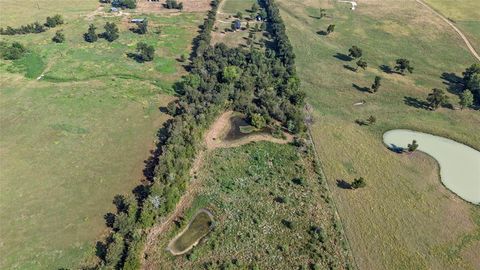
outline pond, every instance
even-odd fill
[[[209,233],[213,226],[213,216],[208,210],[200,209],[195,215],[192,220],[188,225],[187,228],[177,235],[169,244],[167,249],[174,255],[179,255],[183,254],[187,252],[192,248],[199,243],[199,241]]]
[[[268,128],[264,128],[260,130],[254,130],[252,126],[252,131],[248,132],[242,132],[242,127],[251,127],[245,119],[240,115],[235,115],[230,118],[230,128],[223,139],[225,141],[233,141],[238,140],[244,137],[261,134],[270,135],[271,133],[269,129]]]
[[[386,132],[383,136],[384,143],[391,149],[405,148],[415,139],[419,145],[418,150],[426,153],[436,159],[440,166],[440,174],[442,183],[450,190],[465,200],[475,204],[480,204],[480,152],[470,147],[452,140],[434,135],[408,130],[397,129]]]

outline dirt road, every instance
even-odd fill
[[[480,61],[480,57],[479,55],[471,44],[467,38],[460,29],[459,29],[449,20],[440,13],[435,10],[423,1],[421,0],[416,0],[416,2],[417,2],[428,9],[439,17],[454,29],[459,35],[463,40],[465,44],[473,56],[479,61]]]

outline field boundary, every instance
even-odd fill
[[[449,20],[440,13],[423,1],[421,0],[417,0],[415,1],[425,7],[439,17],[455,30],[457,33],[463,40],[465,44],[473,56],[479,61],[480,61],[480,57],[473,46],[471,44],[468,39],[459,28],[458,28]]]
[[[355,269],[360,269],[353,253],[353,249],[351,248],[350,241],[347,234],[345,232],[344,227],[344,223],[341,217],[338,212],[338,208],[335,201],[333,194],[330,189],[326,174],[324,173],[323,166],[318,154],[315,141],[313,139],[312,133],[310,127],[310,123],[306,124],[310,142],[313,147],[314,157],[319,166],[319,170],[320,174],[324,179],[327,192],[331,198],[333,209],[337,220],[339,221],[340,225],[341,232],[345,238],[348,248],[349,252],[347,257],[351,258],[354,265],[355,265]],[[305,110],[308,119],[313,120],[313,117],[308,109]],[[307,102],[306,108],[310,107]]]

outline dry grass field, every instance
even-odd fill
[[[382,133],[395,128],[408,128],[451,138],[480,150],[480,116],[478,111],[442,108],[434,112],[418,107],[433,87],[446,89],[449,83],[441,78],[443,73],[461,76],[461,72],[475,61],[455,32],[440,20],[414,1],[360,1],[357,10],[351,11],[349,4],[324,0],[278,0],[289,36],[295,49],[299,75],[313,109],[314,121],[312,131],[323,166],[346,229],[359,269],[475,269],[478,265],[478,249],[480,238],[480,208],[465,202],[446,189],[439,180],[437,162],[422,153],[406,156],[396,154],[385,148],[382,142]],[[355,61],[349,62],[344,55],[353,44],[361,47],[369,68],[365,71],[352,72],[348,67],[355,66]],[[414,73],[403,76],[382,71],[382,65],[392,66],[399,57],[410,58],[415,68]],[[337,180],[351,181],[362,175],[367,181],[367,188],[354,191],[337,187]],[[379,93],[373,94],[364,92],[364,87],[370,87],[376,74],[384,78]],[[374,126],[360,127],[353,121],[373,115],[378,119]],[[330,24],[336,24],[335,32],[327,37],[317,34]],[[327,8],[327,18],[317,19],[320,8]],[[449,92],[450,102],[458,105],[458,97]],[[367,102],[361,106],[352,106],[363,99]]]

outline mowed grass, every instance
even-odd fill
[[[437,163],[425,154],[399,155],[386,149],[382,142],[382,135],[385,131],[396,128],[408,128],[447,137],[480,149],[480,113],[472,110],[453,110],[442,108],[434,112],[412,106],[408,98],[424,100],[433,87],[446,88],[445,82],[440,77],[444,72],[458,75],[475,61],[454,32],[429,12],[413,1],[404,2],[362,1],[354,13],[348,4],[323,1],[280,0],[282,16],[286,22],[288,34],[293,44],[297,57],[298,72],[304,89],[313,108],[314,123],[312,131],[323,166],[343,220],[359,269],[476,269],[478,256],[473,255],[478,248],[480,239],[480,208],[463,201],[445,188],[439,180]],[[353,44],[363,49],[364,58],[370,64],[366,71],[352,72],[343,65],[355,66],[354,62],[343,61],[338,53],[346,54]],[[382,72],[379,65],[393,66],[395,59],[403,57],[411,60],[415,68],[414,74],[404,76]],[[366,179],[368,187],[355,191],[347,190],[337,187],[337,180],[351,181],[360,176]],[[370,87],[376,74],[383,77],[382,86],[377,94],[364,93],[356,88]],[[361,127],[354,123],[355,119],[364,118],[374,114],[378,123],[369,127]],[[318,35],[318,31],[325,30],[329,24],[336,24],[335,33],[327,37]],[[320,7],[326,7],[330,18],[319,20],[315,18]],[[449,93],[451,103],[458,105],[458,96]],[[361,107],[352,105],[364,99],[367,103]]]
[[[328,194],[321,183],[322,179],[313,171],[311,158],[300,150],[290,145],[281,145],[268,142],[250,144],[235,148],[219,149],[207,153],[194,181],[201,181],[200,187],[196,192],[196,197],[180,222],[188,222],[189,218],[201,208],[209,209],[215,217],[215,225],[212,232],[186,255],[174,256],[165,249],[171,238],[177,234],[182,226],[177,227],[172,223],[170,230],[160,236],[155,253],[149,254],[148,259],[159,269],[301,269],[310,269],[316,264],[317,269],[346,269],[346,254],[342,246],[343,240],[338,230],[340,226],[335,219]]]
[[[29,54],[21,60],[0,62],[0,193],[0,269],[57,269],[63,267],[76,269],[83,261],[95,256],[95,242],[106,230],[103,214],[114,210],[113,195],[130,193],[143,177],[144,162],[154,147],[157,131],[168,117],[158,109],[171,101],[172,83],[186,72],[176,58],[189,52],[192,40],[203,17],[201,13],[172,16],[148,15],[150,30],[147,35],[141,36],[129,31],[128,18],[111,18],[95,17],[90,21],[78,10],[78,16],[70,16],[70,7],[58,5],[54,11],[42,13],[42,17],[58,13],[64,15],[67,23],[44,33],[15,36],[1,36],[2,41],[20,41],[30,50]],[[120,39],[110,43],[102,39],[92,44],[84,42],[82,35],[92,22],[98,27],[97,33],[101,33],[106,21],[116,22],[120,29]],[[140,40],[156,46],[156,56],[154,62],[141,64],[127,57],[126,53],[135,51],[135,46]],[[55,30],[64,30],[67,41],[63,44],[54,44],[51,40]],[[14,2],[1,1],[0,9],[7,8]],[[20,14],[30,7],[16,4]],[[15,25],[20,22],[11,20],[6,24]],[[40,81],[35,79],[41,74],[45,75]],[[25,23],[32,21],[33,12]]]
[[[461,29],[475,48],[478,53],[480,50],[480,1],[474,0],[461,0],[457,1],[443,0],[425,0],[429,5],[442,14],[446,17],[454,21],[457,26]]]

